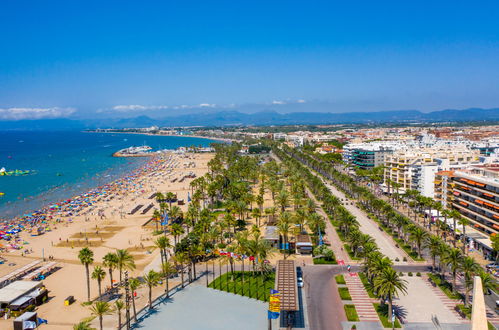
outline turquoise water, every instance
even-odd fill
[[[32,210],[38,209],[47,204],[71,197],[92,188],[111,181],[143,164],[148,158],[117,158],[111,156],[115,151],[131,146],[148,145],[155,150],[164,149],[173,149],[183,146],[206,146],[215,141],[198,138],[170,136],[153,136],[134,134],[89,133],[72,131],[68,132],[48,132],[9,131],[0,133],[0,168],[4,167],[8,170],[32,170],[35,174],[23,176],[0,176],[0,189],[5,195],[0,197],[0,219],[10,218]]]

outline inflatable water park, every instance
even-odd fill
[[[34,174],[34,171],[30,170],[17,170],[8,171],[4,168],[0,168],[0,176],[22,176],[32,174]]]

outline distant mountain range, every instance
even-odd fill
[[[328,112],[303,112],[281,113],[273,111],[266,111],[254,113],[244,113],[236,111],[224,111],[209,113],[188,114],[161,118],[152,118],[145,115],[128,118],[74,119],[21,120],[17,121],[0,121],[0,130],[19,130],[23,129],[44,130],[99,128],[114,128],[158,126],[162,127],[175,126],[225,126],[248,125],[279,125],[302,124],[341,124],[394,123],[443,122],[488,121],[499,121],[499,108],[487,109],[472,108],[463,110],[444,110],[425,113],[415,110],[409,110],[374,112],[326,113]]]

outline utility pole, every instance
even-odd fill
[[[126,321],[125,319],[126,325],[126,329],[129,330],[130,330],[130,295],[129,288],[128,271],[125,271],[124,275],[125,275],[124,283],[125,287],[125,297]]]

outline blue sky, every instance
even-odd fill
[[[283,106],[301,101],[301,110],[314,110],[316,102],[329,104],[319,110],[337,112],[412,109],[427,111],[448,108],[499,107],[499,1],[372,1],[88,1],[67,1],[0,1],[0,119],[67,115],[82,116],[149,108],[172,115],[202,104],[206,107],[235,108],[247,104]]]

